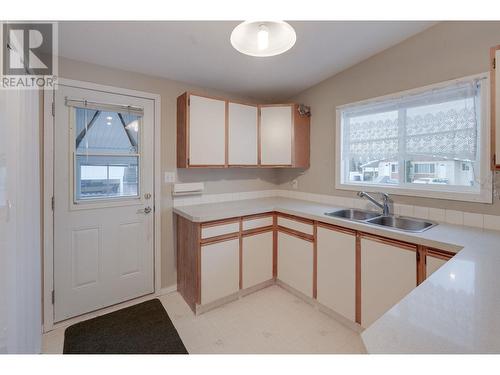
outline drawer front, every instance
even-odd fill
[[[205,304],[238,292],[239,288],[239,238],[201,246],[201,304]]]
[[[272,226],[273,224],[273,215],[268,215],[270,216],[254,218],[243,219],[243,230],[248,230],[265,227]]]
[[[284,227],[303,233],[310,235],[313,235],[313,225],[311,224],[305,223],[291,219],[283,217],[278,216],[278,225]]]
[[[201,233],[201,238],[204,239],[234,233],[239,233],[239,221],[234,222],[226,223],[226,224],[202,226]]]

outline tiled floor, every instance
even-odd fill
[[[272,286],[196,317],[178,293],[174,293],[159,297],[162,302],[180,335],[189,353],[310,353],[366,353],[359,334],[351,330],[278,286]],[[61,328],[44,335],[43,342],[43,353],[62,353],[64,329]]]

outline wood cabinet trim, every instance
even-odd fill
[[[243,237],[247,237],[264,233],[269,232],[274,230],[274,226],[273,225],[269,225],[271,226],[261,227],[247,230],[243,230],[242,228],[242,235]]]
[[[304,218],[290,214],[282,213],[281,212],[277,213],[277,216],[280,217],[287,219],[292,220],[305,224],[314,225],[314,220]]]
[[[426,254],[427,250],[425,246],[421,245],[417,245],[417,255],[418,253],[417,260],[417,286],[421,284],[426,278]]]
[[[240,237],[240,232],[232,232],[234,233],[230,233],[222,235],[212,237],[203,239],[200,241],[200,245],[203,246],[223,242],[234,239]]]
[[[426,248],[426,255],[445,260],[449,260],[455,256],[457,254],[443,250],[432,248]]]
[[[201,223],[201,227],[203,228],[207,228],[215,226],[223,225],[232,223],[236,223],[241,220],[240,219],[239,217],[232,217],[234,218],[229,218],[225,219],[210,221]]]
[[[364,238],[378,242],[394,246],[405,250],[417,252],[417,245],[397,240],[391,239],[377,235],[360,232],[361,239],[362,238]]]
[[[356,230],[351,229],[335,225],[321,222],[319,221],[315,222],[317,223],[317,226],[322,228],[331,230],[339,232],[346,234],[355,236],[356,234]]]
[[[283,227],[278,225],[277,227],[278,231],[307,241],[313,243],[314,241],[314,236],[303,233],[289,228]]]

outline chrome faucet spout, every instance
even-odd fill
[[[382,211],[383,216],[387,216],[390,214],[389,201],[389,195],[385,193],[381,193],[382,199],[382,203],[379,202],[369,194],[363,191],[361,191],[356,194],[361,198],[365,198],[369,200],[372,203],[381,209]]]

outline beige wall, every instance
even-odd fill
[[[308,192],[352,197],[355,193],[335,189],[334,173],[336,166],[334,162],[335,150],[335,106],[435,83],[477,73],[489,71],[489,48],[500,43],[500,22],[447,22],[441,23],[334,76],[291,99],[311,106],[312,115],[311,128],[311,167],[302,175],[296,171],[285,170],[278,172],[281,188],[290,189],[290,180],[298,178],[298,190]],[[500,215],[500,203],[496,197],[493,205],[401,196],[393,196],[395,202],[418,205]]]
[[[163,182],[163,172],[176,170],[176,98],[187,90],[191,90],[207,94],[252,101],[247,98],[219,92],[206,90],[170,80],[118,70],[96,65],[60,58],[59,63],[59,76],[66,78],[143,91],[161,95],[161,164],[162,176],[158,176]],[[272,170],[258,170],[246,169],[212,170],[178,170],[178,176],[179,182],[192,182],[205,181],[205,192],[212,193],[239,192],[256,190],[273,189],[277,186],[276,172]],[[161,239],[162,247],[161,251],[162,287],[170,286],[176,283],[176,263],[174,244],[173,222],[171,188],[171,184],[162,184],[162,235]]]

